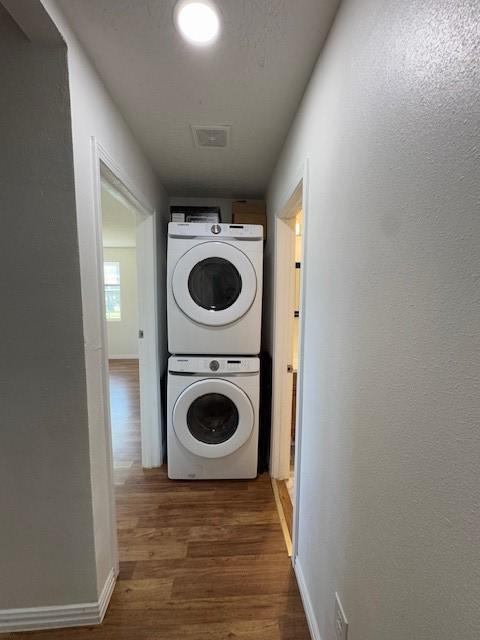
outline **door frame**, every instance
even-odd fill
[[[294,482],[295,498],[293,506],[292,545],[292,561],[295,565],[297,550],[300,491],[301,447],[302,439],[305,318],[306,306],[305,286],[307,269],[306,252],[306,239],[308,224],[308,159],[305,159],[285,190],[279,209],[275,213],[275,229],[273,277],[274,285],[273,343],[272,426],[272,441],[270,461],[270,474],[276,480],[283,480],[289,477],[290,469],[291,423],[291,405],[293,376],[286,370],[291,358],[292,330],[292,322],[284,322],[294,310],[294,290],[295,272],[293,268],[294,258],[295,226],[293,220],[301,202],[303,215],[302,224],[302,263],[300,275],[300,315],[298,355],[295,452]]]
[[[148,204],[131,179],[96,138],[92,136],[94,202],[95,206],[95,230],[98,260],[97,265],[97,275],[101,314],[101,336],[104,355],[102,370],[102,382],[107,435],[110,453],[111,483],[113,488],[113,461],[111,437],[111,420],[110,416],[107,326],[105,316],[103,259],[101,188],[102,178],[107,180],[127,201],[137,213],[137,243],[136,247],[139,325],[144,330],[144,337],[139,343],[141,437],[142,467],[149,468],[161,466],[163,459],[162,440],[161,436],[162,430],[160,391],[160,374],[158,340],[156,213]]]

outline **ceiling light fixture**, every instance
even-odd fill
[[[218,12],[214,4],[209,0],[180,0],[175,7],[174,17],[177,28],[185,39],[194,44],[199,45],[207,45],[213,43],[218,35],[220,27],[220,21]]]

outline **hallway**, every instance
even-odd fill
[[[287,555],[270,483],[267,474],[253,481],[191,482],[169,481],[165,468],[143,471],[140,465],[139,401],[138,364],[133,361],[110,361],[110,389],[120,562],[120,575],[102,626],[11,634],[12,639],[31,638],[54,640],[111,640],[115,639],[156,640],[225,640],[235,638],[246,640],[306,640],[310,637],[290,560]]]

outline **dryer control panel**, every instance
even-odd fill
[[[257,240],[263,240],[263,227],[260,225],[247,224],[205,223],[184,223],[170,222],[168,226],[168,235],[171,237],[203,238],[208,237],[218,239]]]
[[[259,357],[239,357],[234,356],[230,357],[226,356],[217,357],[213,356],[199,356],[191,357],[173,356],[169,358],[168,367],[169,372],[179,374],[183,373],[193,375],[197,374],[202,375],[224,375],[259,373]]]

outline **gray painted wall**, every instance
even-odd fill
[[[92,159],[92,137],[99,142],[117,167],[128,176],[129,182],[146,207],[156,211],[157,230],[166,225],[167,201],[165,192],[152,168],[101,81],[67,21],[54,0],[42,0],[42,3],[67,44],[75,178],[75,185],[81,278],[89,425],[91,482],[92,487],[97,578],[97,595],[100,595],[114,564],[112,541],[116,534],[116,524],[110,516],[109,504],[112,488],[109,473],[109,449],[107,417],[105,413],[102,375],[107,347],[102,336],[101,290],[98,284],[97,265],[100,258],[97,252],[95,230],[95,208]],[[159,351],[164,354],[166,328],[164,295],[166,288],[159,285]],[[158,239],[159,246],[158,263],[158,283],[164,282],[165,264],[165,235]],[[160,366],[165,367],[166,356],[161,354]]]
[[[110,516],[109,446],[101,378],[106,346],[102,340],[101,290],[98,286],[91,137],[95,137],[129,179],[147,207],[155,209],[159,232],[159,282],[164,282],[165,258],[163,229],[167,218],[167,200],[162,187],[53,0],[36,1],[31,4],[8,1],[9,8],[34,40],[29,43],[2,8],[0,16],[2,67],[0,72],[1,158],[0,212],[8,221],[8,232],[0,238],[5,305],[0,316],[1,329],[10,340],[2,345],[0,383],[0,508],[10,519],[3,519],[0,529],[0,567],[10,580],[0,586],[0,609],[96,602],[115,564],[113,541],[115,523]],[[160,316],[160,349],[164,353],[165,318]],[[162,294],[159,298],[160,312],[165,313]],[[36,41],[49,45],[39,49]]]
[[[0,530],[0,609],[28,606],[59,605],[96,600],[96,586],[91,495],[84,349],[68,81],[65,46],[39,47],[28,40],[0,5],[0,138],[0,207],[3,231],[0,235],[1,295],[0,331],[3,337],[0,349]]]
[[[274,174],[267,197],[271,216],[282,207],[287,187],[308,156],[310,167],[306,244],[306,334],[300,510],[299,562],[322,640],[334,639],[334,591],[339,591],[350,623],[349,640],[477,640],[480,626],[479,493],[480,463],[480,211],[480,79],[478,50],[480,14],[479,2],[435,0],[345,0],[324,48]]]

